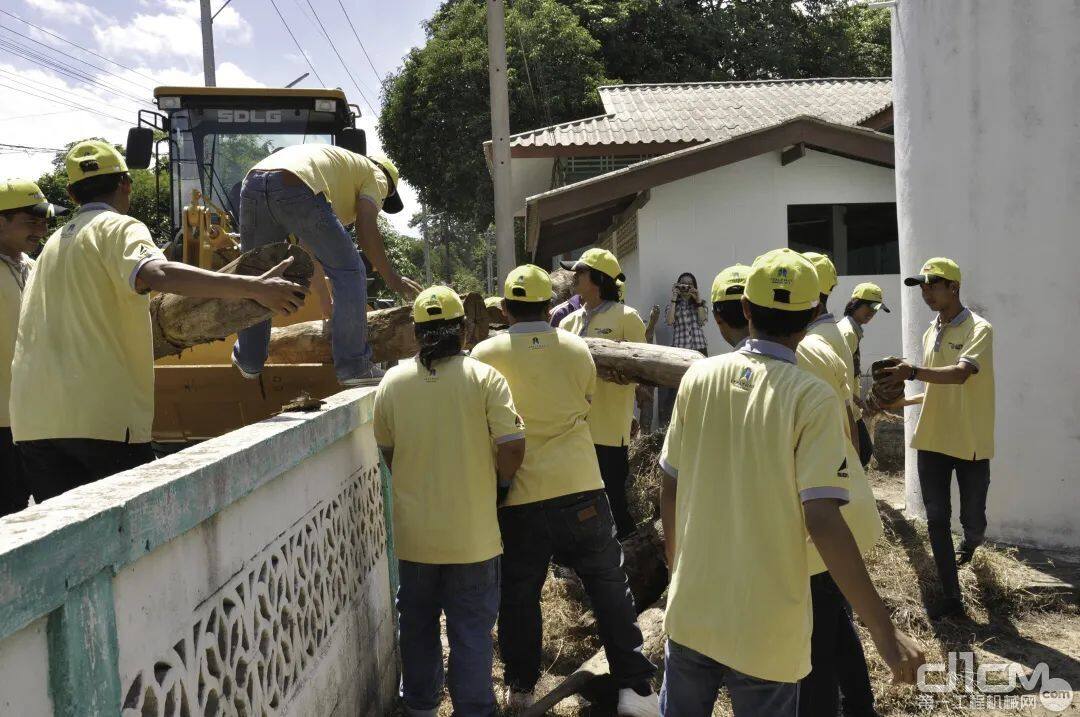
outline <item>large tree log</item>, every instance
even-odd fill
[[[609,682],[603,686],[604,678],[610,674],[610,669],[605,652],[602,648],[550,692],[542,697],[532,706],[520,712],[518,717],[542,717],[564,699],[588,690],[593,700],[606,698],[610,701],[615,695],[615,686]],[[656,604],[638,616],[638,623],[643,635],[647,653],[649,646],[663,640],[664,607]]]
[[[691,364],[704,358],[700,353],[692,350],[658,345],[611,341],[597,338],[585,338],[597,368],[599,377],[611,381],[623,381],[660,387],[677,388],[684,374]]]
[[[154,355],[155,359],[176,354],[195,345],[219,340],[272,317],[274,313],[251,299],[218,299],[194,298],[165,293],[154,296],[150,302]],[[290,255],[294,261],[285,271],[284,278],[309,287],[313,269],[311,256],[299,246],[281,243],[262,247],[246,253],[221,269],[220,273],[250,275],[263,274]]]
[[[272,329],[268,362],[273,363],[327,363],[332,362],[330,328],[324,321],[310,321]],[[368,340],[373,350],[373,360],[377,362],[393,361],[415,355],[419,349],[414,335],[411,305],[368,312]],[[470,293],[464,298],[466,346],[470,347],[487,337],[489,324],[483,298],[478,293]]]

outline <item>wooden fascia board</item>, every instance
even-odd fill
[[[879,131],[893,125],[894,117],[893,104],[890,105],[876,113],[860,123],[860,126],[872,130]]]
[[[629,143],[593,144],[562,146],[516,146],[511,149],[511,158],[545,158],[646,155],[661,155],[695,146],[702,143],[690,142],[668,142],[666,143]],[[487,142],[484,149],[487,153]]]

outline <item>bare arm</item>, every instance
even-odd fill
[[[856,455],[860,455],[860,437],[856,420],[850,406],[845,406],[847,420],[852,443],[855,449]]]
[[[840,511],[839,504],[835,499],[814,499],[803,504],[806,527],[833,580],[869,629],[880,654],[892,671],[894,682],[915,683],[918,667],[925,662],[925,657],[916,643],[893,625],[888,611],[872,583],[856,543]]]
[[[148,262],[140,268],[135,281],[136,290],[142,292],[152,290],[199,298],[252,299],[273,311],[286,314],[292,313],[302,306],[308,290],[302,286],[281,278],[283,271],[293,261],[290,257],[260,276],[250,276],[213,272],[178,262],[157,260]]]
[[[357,201],[357,220],[356,224],[357,238],[360,247],[371,262],[376,272],[380,274],[389,288],[396,293],[408,299],[413,299],[419,294],[421,287],[413,281],[398,274],[386,255],[384,241],[378,226],[377,220],[379,209],[363,195],[359,195]]]
[[[675,551],[677,480],[666,473],[662,473],[661,502],[661,517],[664,541],[664,549],[665,559],[669,568],[672,569]]]
[[[906,361],[883,370],[887,377],[885,381],[891,385],[901,384],[906,380],[912,379],[934,384],[964,384],[970,376],[977,372],[975,365],[966,361],[962,361],[950,366],[933,368],[929,367],[915,367]]]
[[[516,473],[523,461],[525,454],[526,441],[523,437],[515,440],[505,442],[497,445],[496,460],[498,481],[500,485],[507,486],[511,484]]]

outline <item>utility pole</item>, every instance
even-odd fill
[[[488,0],[487,9],[491,128],[492,137],[494,196],[498,282],[502,281],[515,266],[514,225],[511,185],[508,90],[505,36],[505,16],[503,0]]]
[[[212,18],[210,0],[200,0],[204,78],[205,86],[210,87],[216,86],[216,78]]]
[[[426,206],[422,204],[421,207],[422,215],[421,228],[424,256],[424,265],[425,287],[432,285],[431,253],[430,248],[430,218]]]

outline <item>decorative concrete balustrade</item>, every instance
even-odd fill
[[[397,662],[392,605],[392,546],[389,536],[387,477],[372,436],[373,389],[355,389],[331,397],[322,411],[281,415],[193,447],[152,464],[117,475],[0,520],[0,714],[24,717],[104,715],[182,717],[204,715],[382,715],[390,712],[396,690]]]

